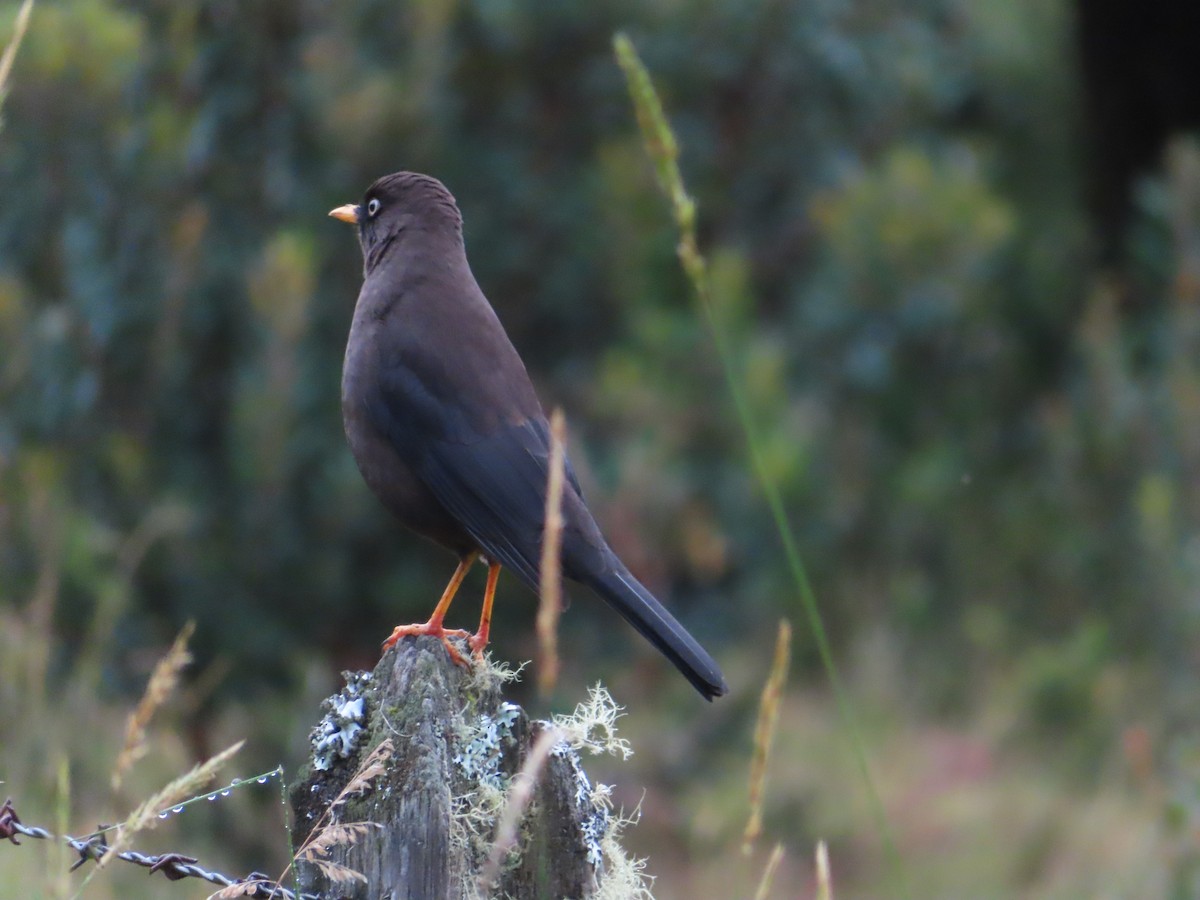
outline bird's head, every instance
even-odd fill
[[[407,237],[418,234],[437,237],[446,236],[453,243],[461,244],[462,218],[454,198],[441,182],[431,176],[410,172],[399,172],[379,178],[367,189],[361,203],[343,205],[329,212],[330,216],[357,226],[364,259],[364,270],[368,273],[379,264],[389,249]]]

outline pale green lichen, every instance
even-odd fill
[[[470,688],[467,692],[469,696],[484,696],[494,691],[498,691],[502,686],[519,681],[521,674],[528,662],[523,662],[515,668],[505,661],[494,658],[490,652],[485,652],[483,658],[476,660],[470,671]]]
[[[654,900],[652,890],[654,878],[645,872],[646,859],[628,856],[620,841],[621,833],[625,827],[635,824],[640,815],[636,809],[632,817],[617,816],[613,818],[606,834],[601,841],[604,863],[603,874],[598,877],[594,900]]]
[[[627,741],[617,735],[616,722],[624,712],[602,685],[597,684],[570,715],[557,715],[543,726],[554,729],[564,737],[550,753],[568,762],[574,781],[574,797],[588,861],[594,872],[594,896],[600,900],[654,900],[651,891],[653,879],[645,873],[645,860],[627,856],[619,841],[622,829],[636,822],[638,813],[629,818],[613,813],[610,786],[591,783],[584,771],[579,753],[608,754],[627,759],[633,752]],[[520,707],[504,702],[494,713],[473,714],[466,709],[461,719],[457,752],[452,759],[472,788],[453,797],[450,832],[451,852],[466,863],[461,869],[460,895],[467,900],[482,898],[475,873],[490,851],[498,820],[509,801],[511,778],[502,771],[503,758],[521,714]],[[514,680],[521,672],[489,662],[476,668],[476,678]],[[525,841],[521,839],[504,860],[504,869],[519,865],[521,848]]]
[[[617,736],[615,723],[623,714],[623,707],[618,705],[603,685],[598,682],[595,687],[589,688],[588,700],[577,705],[575,711],[569,715],[554,715],[551,723],[564,734],[564,740],[575,750],[587,750],[594,755],[606,754],[628,759],[634,752],[627,741]]]

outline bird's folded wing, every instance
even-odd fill
[[[474,366],[486,357],[481,351],[457,356],[432,352],[429,346],[408,343],[391,364],[383,366],[377,389],[364,399],[370,419],[443,506],[479,546],[484,555],[512,570],[529,585],[537,590],[550,447],[549,428],[518,359],[513,366],[492,366],[498,372],[519,370],[520,378],[486,377]],[[569,489],[580,495],[578,483],[568,459],[564,468]]]
[[[510,568],[532,587],[537,589],[550,444],[545,419],[531,419],[520,425],[507,427],[471,442],[436,442],[427,447],[418,465],[418,474],[437,498],[473,538],[488,558]],[[571,487],[578,492],[578,484],[568,462],[566,476]]]

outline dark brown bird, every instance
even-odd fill
[[[460,658],[446,635],[468,636],[465,631],[444,629],[443,618],[470,565],[481,556],[489,567],[480,627],[468,644],[479,655],[487,643],[496,579],[503,565],[536,591],[538,586],[550,440],[548,423],[522,362],[469,268],[464,247],[461,216],[454,198],[438,180],[403,171],[378,179],[367,191],[360,205],[339,206],[329,215],[357,226],[364,259],[364,281],[354,313],[344,361],[341,403],[348,442],[366,483],[404,525],[457,553],[459,564],[428,623],[397,627],[384,645],[386,650],[404,635],[425,634],[439,636],[457,662]],[[568,460],[563,495],[562,571],[566,577],[591,587],[670,660],[707,699],[727,693],[727,686],[717,664],[616,557],[590,514]]]

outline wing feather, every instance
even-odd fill
[[[507,385],[482,374],[483,352],[463,352],[455,358],[432,352],[432,347],[402,342],[400,351],[382,361],[376,388],[365,398],[369,418],[449,513],[475,541],[485,555],[512,570],[537,590],[549,455],[549,428],[522,366],[501,330],[492,350],[501,356],[506,348],[516,363],[507,367],[496,364],[494,371],[509,371]],[[568,459],[565,473],[570,489],[580,496],[578,481]]]
[[[537,587],[541,546],[548,458],[548,439],[544,422],[529,421],[521,425],[507,427],[470,443],[439,442],[429,447],[417,467],[418,474],[438,499],[479,545],[485,555],[512,570],[531,586]]]

